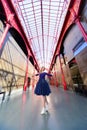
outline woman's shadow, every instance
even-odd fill
[[[42,121],[41,130],[49,130],[49,123],[50,113],[48,111],[46,115],[42,115]]]

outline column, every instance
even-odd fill
[[[23,90],[26,91],[28,83],[28,70],[29,58],[30,56],[28,54],[26,65],[26,69],[25,78]]]
[[[62,67],[62,65],[60,56],[59,54],[59,59],[61,72],[62,76],[62,83],[64,87],[64,90],[67,90],[67,85],[65,80],[64,73]]]
[[[58,87],[58,83],[57,79],[55,66],[56,64],[54,66],[54,71],[55,79],[56,87]]]
[[[35,84],[35,76],[34,76],[32,80],[32,88],[34,88]],[[35,75],[35,62],[34,61],[34,66],[33,75]]]

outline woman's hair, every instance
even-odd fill
[[[46,69],[45,68],[43,65],[40,70],[40,72],[42,72]]]

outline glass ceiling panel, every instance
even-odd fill
[[[23,27],[27,37],[29,41],[29,43],[31,47],[37,61],[40,66],[44,66],[48,69],[49,69],[53,55],[55,51],[61,31],[64,21],[68,8],[70,1],[71,0],[12,0],[12,2],[18,15],[18,16]]]

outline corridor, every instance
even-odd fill
[[[87,98],[75,93],[71,91],[64,91],[63,88],[59,87],[59,88],[52,86],[51,87],[52,92],[51,94],[48,98],[49,102],[49,113],[46,115],[42,115],[40,114],[42,107],[41,97],[36,97],[38,96],[34,95],[33,90],[28,90],[17,96],[13,97],[12,97],[1,104],[0,105],[0,130],[54,130],[52,129],[57,130],[87,130]]]
[[[0,0],[0,102],[0,130],[87,130],[87,0]],[[45,115],[41,115],[42,105],[42,97],[34,95],[34,88],[39,80],[39,77],[44,79],[45,84],[39,84],[38,86],[45,88],[48,86],[45,80],[51,85],[52,92],[48,98],[49,102],[49,112]],[[52,76],[50,77],[45,77],[45,75]],[[40,77],[43,72],[44,76]],[[48,92],[44,94],[45,96]]]

